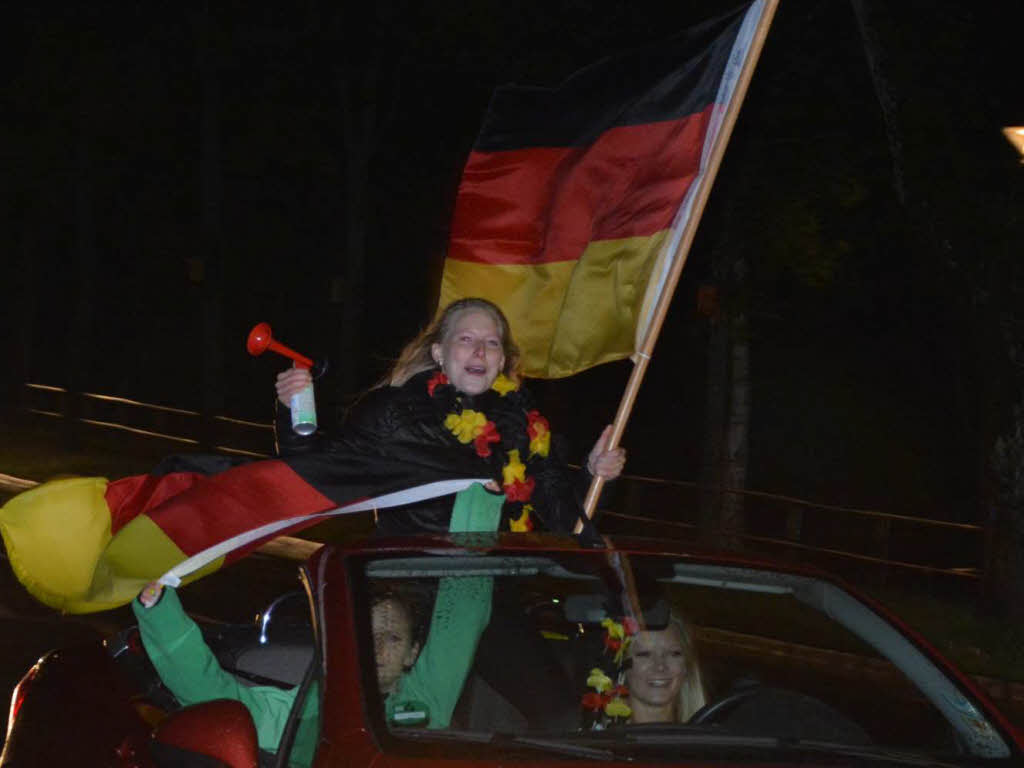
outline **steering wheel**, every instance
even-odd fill
[[[700,709],[688,720],[688,725],[726,725],[734,732],[754,736],[771,736],[790,739],[808,739],[858,745],[869,745],[873,743],[871,737],[855,719],[822,700],[796,691],[753,683],[749,683],[732,691],[724,697]]]
[[[727,718],[730,713],[743,702],[756,695],[763,690],[762,686],[755,684],[749,684],[728,694],[724,697],[713,702],[708,703],[698,710],[686,723],[693,725],[708,725],[718,723]]]

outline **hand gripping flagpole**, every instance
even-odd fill
[[[657,264],[651,280],[659,282],[660,288],[650,319],[643,331],[643,341],[633,358],[634,366],[618,409],[606,449],[613,450],[618,446],[634,404],[691,245],[750,81],[779,0],[756,0],[748,10],[730,57],[745,56],[722,119],[719,131],[714,138],[705,168],[681,205],[677,219],[686,218],[680,231],[670,234],[664,249],[672,255],[662,268],[663,276],[659,279]],[[603,477],[594,476],[584,503],[584,514],[592,520],[605,481]],[[577,521],[575,533],[582,531],[583,521]]]

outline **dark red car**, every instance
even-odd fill
[[[564,537],[509,534],[371,541],[322,548],[301,568],[305,591],[271,605],[254,627],[204,627],[223,667],[251,682],[297,688],[292,721],[275,753],[259,753],[245,708],[222,700],[181,709],[153,672],[132,627],[99,645],[53,651],[38,663],[15,690],[2,766],[289,765],[302,741],[312,745],[314,766],[438,766],[589,763],[720,765],[1024,765],[1024,734],[1014,728],[975,686],[925,642],[870,600],[824,574],[767,562],[700,553],[683,544],[621,539],[593,548]],[[467,678],[447,723],[426,704],[389,706],[381,690],[372,605],[380,594],[412,594],[424,643],[464,605],[431,614],[438,585],[469,584],[487,583],[491,617],[474,655],[458,656],[459,642],[440,649],[445,670],[466,670]],[[296,715],[312,696],[315,722],[299,726]]]

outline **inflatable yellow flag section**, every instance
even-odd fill
[[[111,609],[129,603],[148,582],[158,579],[174,586],[194,580],[246,555],[272,538],[309,527],[325,517],[401,505],[458,492],[476,482],[487,482],[487,477],[455,474],[459,466],[446,464],[447,455],[396,458],[336,453],[303,455],[287,461],[274,459],[231,465],[218,455],[177,458],[171,471],[109,480],[94,477],[53,480],[16,496],[0,509],[0,529],[14,574],[34,597],[52,608],[74,614]]]
[[[55,609],[71,613],[85,613],[109,609],[129,603],[146,583],[158,578],[188,556],[147,516],[135,517],[112,536],[112,517],[106,498],[108,482],[105,478],[87,477],[51,481],[16,496],[0,509],[0,529],[14,574],[30,593],[41,602]],[[192,578],[220,567],[219,561]]]

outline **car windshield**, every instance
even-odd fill
[[[683,558],[598,551],[508,554],[462,553],[374,558],[356,562],[353,583],[364,612],[363,663],[377,666],[368,697],[382,744],[392,749],[423,756],[444,754],[454,740],[476,749],[611,759],[744,754],[772,749],[780,754],[834,752],[913,760],[924,757],[1006,758],[1010,753],[1006,741],[971,698],[886,620],[832,582],[792,574],[696,562]]]

